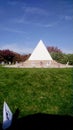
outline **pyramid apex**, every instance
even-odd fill
[[[33,51],[33,52],[29,58],[29,60],[52,60],[52,58],[44,44],[42,40],[40,40],[37,45]]]
[[[39,43],[43,43],[43,40],[40,40]]]
[[[39,43],[40,42],[42,42],[44,41],[40,39]]]

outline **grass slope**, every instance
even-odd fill
[[[20,117],[30,114],[40,112],[52,114],[60,114],[73,115],[73,112],[72,107],[73,109],[72,98],[73,91],[72,84],[72,68],[54,69],[55,68],[49,69],[43,68],[39,69],[35,68],[29,69],[11,68],[4,68],[0,67],[0,121],[2,121],[2,116],[3,102],[6,101],[10,108],[13,113],[15,112],[16,108],[19,108],[20,110]]]

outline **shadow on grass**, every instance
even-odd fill
[[[38,129],[45,130],[50,130],[54,129],[58,130],[62,129],[60,130],[67,130],[65,129],[69,130],[72,130],[73,128],[73,118],[72,116],[64,115],[54,115],[42,113],[38,113],[30,115],[20,118],[18,118],[19,113],[19,109],[17,109],[13,116],[13,119],[11,127],[10,127],[6,130],[33,130],[37,129],[38,130]],[[2,130],[1,125],[0,126],[0,130]]]

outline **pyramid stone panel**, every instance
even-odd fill
[[[49,53],[42,40],[40,40],[38,44],[32,53],[28,60],[33,60],[31,61],[38,60],[52,60],[52,58]]]

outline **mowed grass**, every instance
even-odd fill
[[[5,100],[13,113],[15,112],[16,108],[19,108],[20,110],[20,117],[31,114],[40,112],[44,113],[53,114],[73,115],[73,104],[72,100],[73,96],[73,85],[72,80],[73,76],[73,72],[72,68],[61,68],[56,69],[52,68],[53,69],[41,68],[42,69],[36,68],[30,68],[32,69],[24,68],[4,68],[0,67],[0,122],[2,122],[2,118],[3,104]]]

